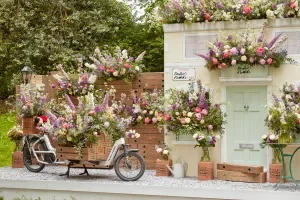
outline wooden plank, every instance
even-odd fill
[[[265,172],[257,174],[252,173],[248,173],[233,171],[217,170],[217,179],[220,180],[232,181],[239,182],[259,183],[265,183],[267,178],[267,173]]]
[[[148,144],[155,144],[159,145],[164,143],[164,135],[160,134],[141,134],[140,138],[132,138],[128,139],[128,142],[131,144],[137,144],[141,143]]]
[[[217,163],[217,169],[220,170],[233,171],[249,173],[263,173],[264,171],[264,167],[262,166],[251,166],[241,165],[233,164],[221,163]]]

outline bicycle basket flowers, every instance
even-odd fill
[[[135,59],[129,56],[127,50],[121,50],[120,47],[116,47],[114,53],[108,52],[109,51],[104,52],[100,52],[98,48],[95,50],[94,55],[90,58],[93,62],[93,64],[86,63],[85,66],[92,70],[96,74],[104,80],[108,81],[119,80],[123,80],[128,82],[134,80],[139,73],[142,72],[143,64],[142,66],[141,61],[145,53],[145,52],[142,53]]]
[[[46,98],[47,96],[43,94],[44,90],[44,85],[38,85],[33,89],[31,85],[30,84],[24,85],[23,83],[20,87],[20,98],[17,98],[16,105],[17,112],[21,114],[22,117],[26,117],[29,118],[34,116],[38,116],[42,115],[45,111]]]
[[[287,36],[283,34],[280,34],[276,36],[269,42],[266,41],[265,36],[266,32],[267,24],[265,23],[260,35],[257,39],[254,33],[250,31],[249,24],[246,31],[241,33],[237,33],[232,35],[226,35],[223,33],[221,37],[214,43],[208,41],[209,50],[209,54],[205,55],[197,53],[195,54],[207,60],[206,67],[210,70],[226,69],[230,67],[237,66],[238,73],[250,73],[250,68],[256,65],[264,67],[268,67],[279,68],[281,64],[287,61],[293,64],[296,62],[291,59],[287,57],[287,50],[278,50],[278,48],[287,40]]]

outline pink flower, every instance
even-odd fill
[[[267,62],[263,59],[260,59],[260,64],[263,65]]]
[[[166,121],[170,120],[170,118],[171,118],[169,114],[166,114],[164,118]]]
[[[294,2],[289,6],[293,9],[297,8],[296,7],[296,3]]]
[[[126,63],[125,65],[124,63],[124,67],[128,69],[131,67],[130,64]]]
[[[210,19],[210,15],[211,14],[207,13],[204,15],[205,20],[209,21]]]
[[[102,66],[99,68],[103,71],[106,69],[104,68],[106,67]]]
[[[28,107],[30,107],[30,103],[28,101],[25,105]]]
[[[212,58],[212,61],[214,65],[218,64],[218,60],[216,58]]]
[[[157,122],[157,118],[153,117],[155,118],[152,118],[152,122],[155,123]]]
[[[161,117],[163,116],[163,113],[158,113],[158,116]]]
[[[186,121],[185,120],[185,119],[186,118],[181,118],[180,121],[183,125]]]
[[[107,127],[111,124],[110,123],[106,121],[105,123],[104,121],[104,127],[108,128]]]
[[[206,115],[208,114],[208,111],[205,109],[203,109],[201,113],[201,114]]]
[[[226,64],[224,63],[223,64],[222,62],[221,67],[223,70],[226,66]]]
[[[163,151],[162,148],[157,148],[156,151],[157,153],[161,153]]]
[[[65,120],[65,118],[61,117],[58,119],[62,122],[66,121]]]
[[[236,48],[237,47],[234,47],[230,50],[233,55],[236,55],[238,52]]]
[[[201,108],[197,107],[194,109],[196,113],[200,113],[201,112]]]
[[[198,121],[201,121],[202,119],[202,115],[200,113],[196,113],[195,115]]]
[[[89,115],[93,116],[95,114],[93,110],[92,109],[89,113]]]
[[[144,121],[146,124],[149,124],[151,121],[152,120],[148,117],[146,117]]]
[[[243,10],[245,15],[249,14],[251,11],[251,7],[249,6],[245,6]]]
[[[224,58],[228,58],[229,56],[228,52],[224,53]]]
[[[234,65],[236,65],[236,60],[232,60],[231,64]]]
[[[114,68],[110,68],[112,69],[109,69],[109,72],[113,73],[114,72]]]
[[[61,126],[65,129],[67,129],[69,127],[68,123],[65,123]]]
[[[273,58],[268,58],[267,61],[268,64],[271,65],[273,60],[271,59]]]
[[[209,131],[213,130],[213,125],[208,125],[208,129]]]
[[[262,47],[257,47],[256,52],[256,53],[258,56],[262,56],[262,55],[264,52],[264,48]]]
[[[146,114],[147,112],[147,110],[143,110],[143,112],[141,113]]]
[[[250,57],[249,61],[251,62],[249,63],[254,63],[255,59],[252,57]]]

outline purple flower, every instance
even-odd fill
[[[72,110],[75,110],[75,107],[70,98],[66,93],[65,95],[66,101],[69,106]]]
[[[211,48],[209,52],[210,56],[213,56],[215,53]]]
[[[279,34],[271,40],[267,46],[267,47],[269,50],[280,37],[281,37],[282,33]]]
[[[173,104],[172,107],[173,110],[176,110],[177,106],[176,104]]]
[[[56,85],[55,84],[51,84],[51,88],[54,88],[52,89],[56,88]]]
[[[96,105],[94,109],[96,113],[100,112],[101,110],[100,106],[98,104],[97,107]]]
[[[58,122],[57,118],[52,112],[48,111],[47,114],[48,119],[49,117],[50,122],[53,126],[54,128],[58,128]]]
[[[210,57],[206,55],[202,54],[196,53],[196,55],[203,58],[208,61],[210,60]]]
[[[208,109],[208,105],[206,101],[205,93],[204,89],[201,93],[200,98],[199,105],[201,108]]]
[[[221,2],[218,2],[216,5],[217,8],[219,9],[223,9],[224,7]]]
[[[213,105],[216,107],[214,108],[220,108],[220,105],[218,104]]]
[[[227,40],[230,41],[232,40],[232,36],[231,35],[227,37]]]
[[[219,48],[221,48],[223,44],[223,43],[219,41],[220,42],[217,42],[216,46]]]

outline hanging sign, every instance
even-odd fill
[[[177,81],[194,81],[196,76],[195,68],[180,68],[182,69],[175,68],[174,70],[173,68],[172,76],[172,80]]]

